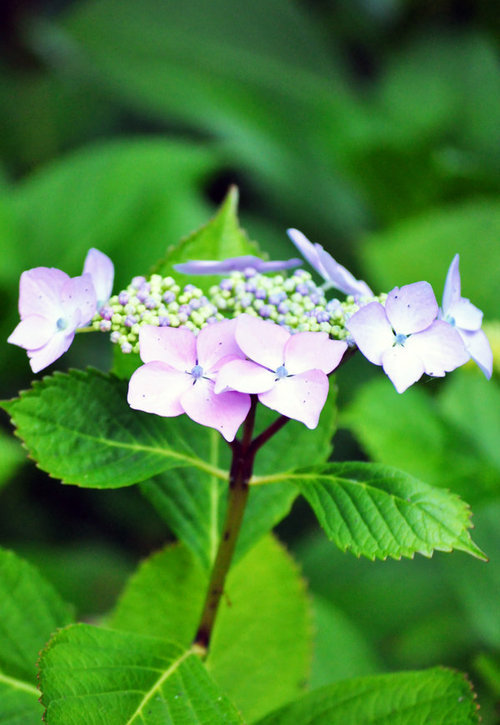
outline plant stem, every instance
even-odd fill
[[[219,546],[209,582],[207,593],[197,632],[194,639],[194,645],[198,646],[204,652],[208,651],[213,628],[224,589],[225,580],[228,573],[240,530],[249,493],[249,486],[248,482],[252,475],[254,456],[250,451],[254,425],[257,396],[251,396],[252,400],[250,409],[244,424],[243,435],[241,442],[236,440],[231,444],[233,455],[229,478],[229,491],[226,518]]]

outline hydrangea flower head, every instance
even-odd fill
[[[283,261],[265,261],[258,257],[251,255],[246,255],[227,259],[222,261],[208,260],[191,261],[174,265],[174,269],[178,272],[191,275],[208,275],[227,274],[233,271],[239,271],[252,270],[260,273],[273,272],[300,266],[301,260],[296,258]]]
[[[307,239],[303,233],[296,229],[288,229],[287,232],[291,240],[303,256],[309,263],[323,278],[327,282],[332,286],[347,295],[351,295],[356,298],[363,297],[373,297],[374,295],[372,291],[364,281],[356,279],[346,268],[341,265],[318,243],[313,244]]]
[[[234,390],[244,393],[258,394],[260,402],[285,416],[301,421],[311,429],[317,426],[320,414],[326,400],[329,386],[327,374],[337,367],[347,347],[345,342],[331,340],[324,332],[302,332],[292,335],[279,325],[244,314],[237,318],[235,337],[238,345],[249,360],[237,359],[228,362],[221,367],[215,386],[215,391]]]
[[[62,271],[54,268],[38,267],[22,273],[20,281],[19,309],[21,321],[8,338],[8,342],[26,349],[33,372],[38,372],[52,363],[67,351],[73,341],[76,329],[85,325],[91,320],[96,310],[96,295],[91,275],[87,274],[72,278]]]
[[[442,308],[439,314],[440,318],[454,326],[460,335],[470,356],[477,364],[487,378],[491,378],[493,365],[493,354],[488,340],[485,334],[481,329],[483,312],[473,305],[470,300],[461,296],[461,283],[459,269],[459,257],[457,253],[452,261],[447,274],[443,293]]]
[[[437,320],[438,306],[430,284],[424,281],[394,288],[388,295],[384,306],[376,301],[363,306],[347,321],[346,326],[351,333],[357,346],[369,361],[377,365],[381,365],[399,393],[403,392],[425,373],[431,376],[441,376],[466,362],[469,357],[459,334],[452,326],[442,320]]]
[[[96,294],[97,305],[98,312],[110,298],[112,290],[114,278],[114,265],[109,257],[95,248],[91,248],[88,252],[84,263],[83,274],[90,274]]]
[[[221,366],[226,362],[244,356],[234,339],[236,320],[224,320],[205,327],[197,336],[188,328],[159,327],[147,325],[141,327],[139,335],[140,354],[144,364],[133,373],[129,383],[128,402],[132,408],[167,417],[172,417],[185,413],[196,422],[216,429],[229,441],[233,440],[239,427],[246,417],[250,407],[250,395],[237,392],[226,392],[218,394],[214,393],[214,382]]]

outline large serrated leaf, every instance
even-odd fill
[[[22,393],[18,399],[2,402],[2,407],[11,415],[17,434],[24,442],[30,454],[42,469],[63,482],[93,488],[114,488],[134,484],[175,466],[194,465],[207,470],[213,470],[194,454],[180,431],[184,418],[174,423],[170,420],[132,410],[127,403],[127,384],[90,368],[87,372],[73,371],[67,374],[57,373],[34,383],[32,389]]]
[[[185,650],[176,644],[155,638],[79,624],[68,627],[56,634],[42,654],[39,662],[42,703],[46,709],[44,720],[49,725],[80,725],[83,721],[97,725],[155,725],[160,722],[166,725],[238,725],[243,722],[237,711],[209,677],[198,655],[191,649]]]
[[[303,582],[293,562],[277,542],[267,536],[230,571],[214,631],[207,666],[216,681],[241,710],[248,720],[258,717],[301,693],[309,672],[311,630],[308,604]],[[128,584],[109,623],[114,627],[175,640],[187,647],[195,635],[209,577],[193,556],[183,546],[167,547],[145,562]]]
[[[68,624],[72,620],[70,608],[63,602],[47,581],[43,579],[34,567],[9,551],[0,550],[0,601],[1,605],[0,628],[0,721],[6,725],[36,725],[41,720],[41,711],[38,699],[40,694],[36,688],[36,663],[40,651],[55,630]]]
[[[311,692],[296,702],[284,707],[259,721],[257,725],[289,725],[297,723],[303,725],[473,725],[479,722],[475,695],[467,678],[461,673],[442,668],[428,670],[382,675],[343,681]]]
[[[462,550],[479,558],[486,557],[471,540],[468,530],[471,526],[469,507],[455,495],[445,490],[434,488],[392,467],[367,463],[339,463],[298,471],[288,475],[288,479],[296,484],[313,509],[327,535],[340,549],[373,559],[412,557],[416,552],[430,557],[434,551]]]

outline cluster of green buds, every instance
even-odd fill
[[[134,277],[127,288],[111,298],[99,311],[92,321],[93,329],[110,333],[111,341],[119,346],[124,353],[139,352],[139,329],[143,325],[186,327],[196,333],[206,325],[225,318],[232,318],[244,313],[272,321],[284,327],[290,332],[313,331],[325,332],[334,339],[350,341],[345,323],[361,306],[371,300],[382,301],[385,295],[362,300],[349,296],[342,302],[335,298],[327,300],[324,288],[315,284],[310,273],[301,269],[288,276],[284,274],[269,275],[261,274],[251,267],[242,271],[233,271],[218,284],[211,287],[207,296],[199,287],[189,284],[181,288],[172,277],[153,275],[148,279],[144,277]]]

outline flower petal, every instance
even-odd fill
[[[275,373],[249,360],[234,360],[222,366],[217,376],[215,383],[215,393],[218,394],[224,391],[231,390],[251,394],[263,392],[269,390],[276,383],[276,377]]]
[[[39,315],[55,322],[60,316],[60,294],[63,287],[70,278],[67,274],[56,268],[39,267],[22,272],[20,279],[19,310],[22,319],[30,315]]]
[[[239,392],[224,392],[217,395],[214,391],[214,386],[211,381],[201,378],[182,395],[181,402],[185,412],[193,421],[218,430],[227,441],[231,442],[235,437],[239,427],[245,419],[250,408],[250,396]]]
[[[225,320],[208,325],[201,330],[196,340],[197,358],[200,365],[207,373],[216,371],[221,360],[228,356],[244,358],[244,354],[239,347],[235,339],[236,323],[236,319]]]
[[[325,332],[300,332],[291,336],[284,348],[284,365],[289,374],[293,375],[315,369],[322,370],[326,375],[337,367],[347,347],[346,342],[331,340]]]
[[[278,271],[299,266],[302,261],[296,258],[283,261],[265,261],[258,257],[251,255],[244,256],[230,258],[222,261],[210,260],[205,260],[191,261],[174,265],[174,269],[178,272],[191,275],[206,275],[225,274],[235,271],[243,271],[249,268],[262,273]]]
[[[242,314],[237,318],[236,335],[236,340],[243,353],[252,360],[274,371],[284,362],[284,347],[291,335],[284,328],[271,321],[265,321],[247,314]]]
[[[180,402],[181,397],[189,388],[193,387],[193,378],[185,373],[179,371],[162,362],[150,362],[140,367],[132,374],[129,384],[127,400],[132,408],[166,417],[173,417],[183,413],[184,409]]]
[[[114,265],[110,258],[105,254],[92,247],[88,252],[84,263],[83,274],[87,273],[91,275],[96,294],[97,302],[97,309],[100,309],[104,303],[108,301],[111,295],[114,278]]]
[[[273,388],[266,392],[259,394],[258,398],[264,405],[288,417],[304,423],[308,428],[313,429],[317,427],[321,411],[327,398],[329,385],[327,375],[319,370],[310,370],[303,373],[284,378],[276,382]]]
[[[373,297],[373,292],[365,282],[361,280],[357,280],[348,270],[337,262],[324,248],[317,244],[317,252],[320,263],[326,274],[326,280],[330,282],[332,286],[347,295],[352,295],[356,297]]]
[[[96,295],[90,274],[83,274],[83,275],[71,278],[66,282],[61,291],[61,316],[66,320],[68,327],[74,330],[87,324],[92,318],[96,311]]]
[[[74,338],[74,330],[65,335],[62,331],[54,334],[47,343],[47,344],[38,349],[26,351],[30,360],[30,364],[32,371],[36,373],[47,367],[64,354],[68,350],[72,343]]]
[[[20,322],[8,338],[7,342],[14,344],[26,349],[34,350],[39,348],[46,344],[55,332],[54,324],[39,315],[29,315]]]
[[[473,332],[480,329],[482,324],[483,315],[482,311],[465,298],[461,298],[449,306],[446,316],[444,317],[445,321],[459,328]]]
[[[190,371],[197,362],[196,351],[196,338],[193,332],[187,328],[160,327],[149,325],[145,325],[140,327],[139,336],[140,356],[144,363],[156,361],[161,361],[181,372]]]
[[[318,244],[312,244],[303,233],[296,229],[291,228],[286,231],[290,239],[307,262],[326,280],[329,278],[319,258],[318,249],[324,249]]]
[[[381,365],[384,352],[388,349],[392,347],[395,337],[387,317],[383,306],[377,302],[367,304],[360,309],[347,321],[346,326],[352,335],[357,346],[364,356],[371,362],[377,365]]]
[[[460,299],[461,291],[461,283],[459,269],[459,256],[457,253],[453,259],[448,270],[444,287],[442,303],[444,316],[448,316],[448,311],[451,306]]]
[[[446,373],[465,363],[469,358],[462,337],[456,329],[444,321],[436,320],[430,327],[423,331],[409,337],[404,347],[420,358],[423,364],[425,372],[429,375],[442,377]]]
[[[464,341],[466,349],[472,358],[479,367],[488,380],[491,378],[493,366],[493,355],[491,347],[486,334],[481,330],[474,332],[470,332],[463,330],[459,330],[460,335]]]
[[[405,346],[397,345],[385,351],[382,361],[384,371],[393,383],[398,393],[402,393],[410,386],[420,378],[424,372],[424,366],[420,358]]]
[[[401,333],[407,335],[421,331],[429,327],[436,318],[438,313],[438,305],[432,287],[428,282],[423,281],[404,286],[400,288],[396,287],[388,294],[385,305],[386,315],[396,333]]]

